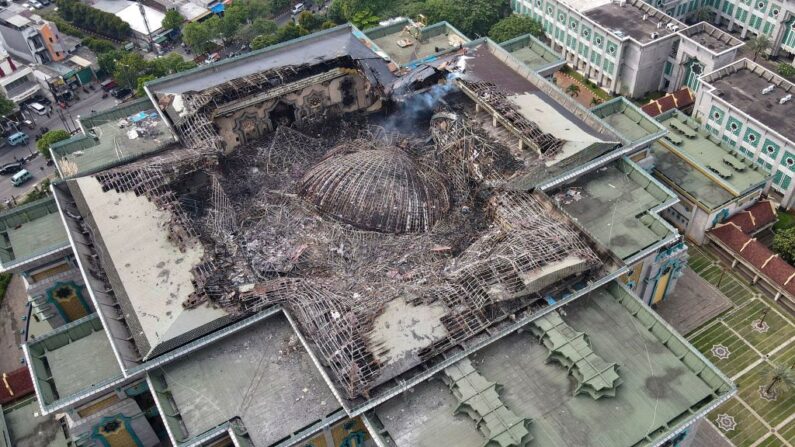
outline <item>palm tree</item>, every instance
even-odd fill
[[[761,34],[748,41],[747,45],[748,49],[753,52],[753,61],[756,62],[758,55],[766,51],[770,48],[771,44],[770,40],[767,35]]]
[[[709,22],[712,18],[712,10],[708,7],[704,6],[696,10],[693,15],[694,23],[698,23],[704,21]]]
[[[566,88],[565,92],[573,97],[577,97],[578,96],[580,92],[580,87],[575,84],[571,84]]]
[[[779,383],[783,385],[785,389],[795,388],[795,370],[793,370],[792,366],[788,366],[777,364],[772,364],[770,369],[767,374],[767,378],[770,382],[765,390],[765,394],[770,395],[774,389]]]
[[[590,104],[591,106],[595,106],[600,104],[604,101],[600,98],[595,96],[593,97],[592,98]]]

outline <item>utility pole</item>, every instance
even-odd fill
[[[145,10],[142,0],[138,0],[138,7],[144,23],[147,35],[149,46],[149,51],[154,51],[154,45],[153,40],[151,35],[151,31],[146,17]]]

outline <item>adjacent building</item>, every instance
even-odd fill
[[[738,48],[743,45],[741,41],[706,23],[689,26],[640,0],[583,0],[576,2],[566,2],[538,0],[516,0],[512,2],[515,13],[530,15],[541,22],[554,50],[562,54],[568,64],[596,84],[611,93],[632,97],[640,97],[647,93],[660,90],[672,92],[685,85],[695,90],[698,76],[711,67],[717,68],[734,61]]]
[[[27,63],[40,64],[63,60],[67,55],[67,47],[62,40],[60,33],[54,23],[47,21],[17,4],[11,4],[8,6],[0,9],[0,37],[5,48],[11,55]]]
[[[751,163],[772,174],[773,178],[771,187],[780,197],[781,206],[788,209],[795,206],[795,181],[795,122],[791,118],[795,112],[795,86],[769,70],[747,59],[743,59],[720,69],[704,75],[701,79],[701,87],[697,94],[694,116],[703,124],[704,128],[712,137],[733,148],[743,160]]]
[[[4,49],[0,48],[0,92],[2,92],[3,96],[16,103],[19,104],[37,94],[41,89],[32,69],[28,66],[15,62]]]

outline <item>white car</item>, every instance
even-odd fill
[[[41,9],[45,6],[37,0],[29,0],[30,5],[34,7],[36,9]]]
[[[304,11],[305,9],[305,7],[304,3],[297,3],[292,9],[292,15],[296,15]]]

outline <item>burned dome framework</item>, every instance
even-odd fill
[[[288,127],[280,127],[267,139],[224,156],[216,152],[179,149],[94,175],[105,190],[144,196],[173,217],[166,223],[170,240],[181,249],[199,243],[205,256],[191,269],[195,291],[182,305],[188,309],[208,302],[233,314],[247,314],[281,304],[297,323],[302,334],[346,399],[366,398],[372,388],[468,340],[517,313],[546,306],[544,296],[559,294],[603,267],[597,247],[560,214],[543,194],[508,189],[506,181],[522,167],[506,147],[491,142],[463,112],[436,113],[424,138],[392,132],[365,123],[348,125],[337,134],[322,140]],[[399,345],[380,335],[390,323],[395,304],[432,327],[417,344]]]

